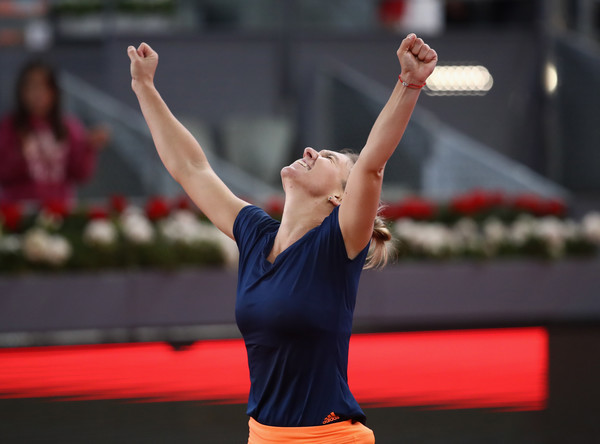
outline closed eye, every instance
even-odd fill
[[[330,160],[333,162],[336,160],[334,155],[330,152],[325,152],[319,155]]]

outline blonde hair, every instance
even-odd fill
[[[375,218],[373,232],[371,238],[371,245],[363,269],[382,268],[388,263],[391,255],[390,251],[392,236],[387,224],[381,216],[377,215]]]
[[[391,254],[391,245],[392,235],[384,218],[380,216],[380,212],[384,208],[381,204],[378,209],[377,214],[374,220],[373,231],[371,238],[371,245],[363,269],[383,268],[389,261]],[[339,152],[350,158],[353,164],[358,160],[359,155],[351,150],[349,149],[344,149]],[[346,180],[342,183],[344,190],[346,185]]]

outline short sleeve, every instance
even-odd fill
[[[277,229],[279,222],[270,217],[265,211],[258,207],[253,205],[247,205],[240,210],[234,222],[233,229],[233,234],[240,253],[240,259],[245,258],[257,243],[267,232],[271,232]]]
[[[338,205],[324,221],[322,235],[326,238],[325,242],[330,255],[330,260],[338,260],[341,264],[348,263],[354,263],[358,264],[359,268],[362,268],[370,247],[370,240],[363,250],[352,260],[348,258],[344,240],[339,223],[339,206]]]

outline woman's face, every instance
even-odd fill
[[[27,111],[32,115],[38,117],[46,117],[50,112],[55,100],[55,94],[49,83],[47,75],[42,69],[34,69],[26,75],[21,94],[23,102]]]
[[[338,196],[339,199],[342,196],[344,185],[348,177],[353,164],[349,157],[345,155],[334,151],[326,150],[322,150],[318,152],[312,148],[306,147],[302,158],[297,160],[290,165],[283,168],[281,172],[283,185],[286,192],[293,188],[300,188],[306,191],[310,195],[314,197],[321,197],[326,198],[332,195]]]

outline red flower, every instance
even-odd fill
[[[394,204],[387,205],[381,210],[380,215],[386,219],[391,220],[396,220],[402,218],[408,218],[420,220],[424,220],[431,219],[434,215],[436,208],[434,204],[427,200],[419,197],[410,197]]]
[[[279,217],[283,214],[284,204],[285,200],[278,196],[273,196],[266,202],[265,206],[265,210],[269,215]]]
[[[119,214],[121,214],[126,208],[128,204],[126,198],[122,195],[112,195],[110,198],[110,208]]]
[[[400,204],[398,211],[399,211],[399,217],[408,217],[414,219],[424,220],[432,218],[435,212],[435,205],[427,200],[419,197],[412,197],[403,200]]]
[[[528,193],[522,193],[524,194],[517,195],[513,201],[513,205],[515,209],[527,212],[538,215],[542,214],[543,212],[544,203],[540,197],[534,194]]]
[[[391,221],[396,220],[400,218],[400,205],[399,203],[396,203],[392,204],[387,204],[379,211],[379,215],[383,218]]]
[[[90,206],[88,209],[88,217],[90,220],[107,219],[109,215],[107,210],[103,207],[97,206]]]
[[[470,216],[504,204],[505,199],[502,193],[479,190],[474,190],[472,192],[457,196],[451,200],[450,205],[451,209],[460,214]]]
[[[566,213],[566,205],[562,200],[558,199],[550,199],[545,201],[543,210],[545,215],[550,215],[560,217],[564,216]]]
[[[192,209],[192,205],[190,200],[187,196],[183,195],[185,196],[181,196],[175,200],[173,204],[173,208],[179,209],[182,210],[190,210]]]
[[[146,213],[149,219],[154,221],[168,216],[170,212],[170,208],[167,202],[164,198],[158,197],[153,197],[147,202],[146,207]]]
[[[45,212],[52,216],[63,218],[63,219],[69,215],[70,211],[70,207],[68,203],[64,200],[56,199],[52,199],[45,202],[42,207],[44,212]]]
[[[13,202],[7,202],[0,204],[0,219],[4,226],[8,229],[12,231],[16,231],[19,227],[23,218],[22,209],[19,203]]]

